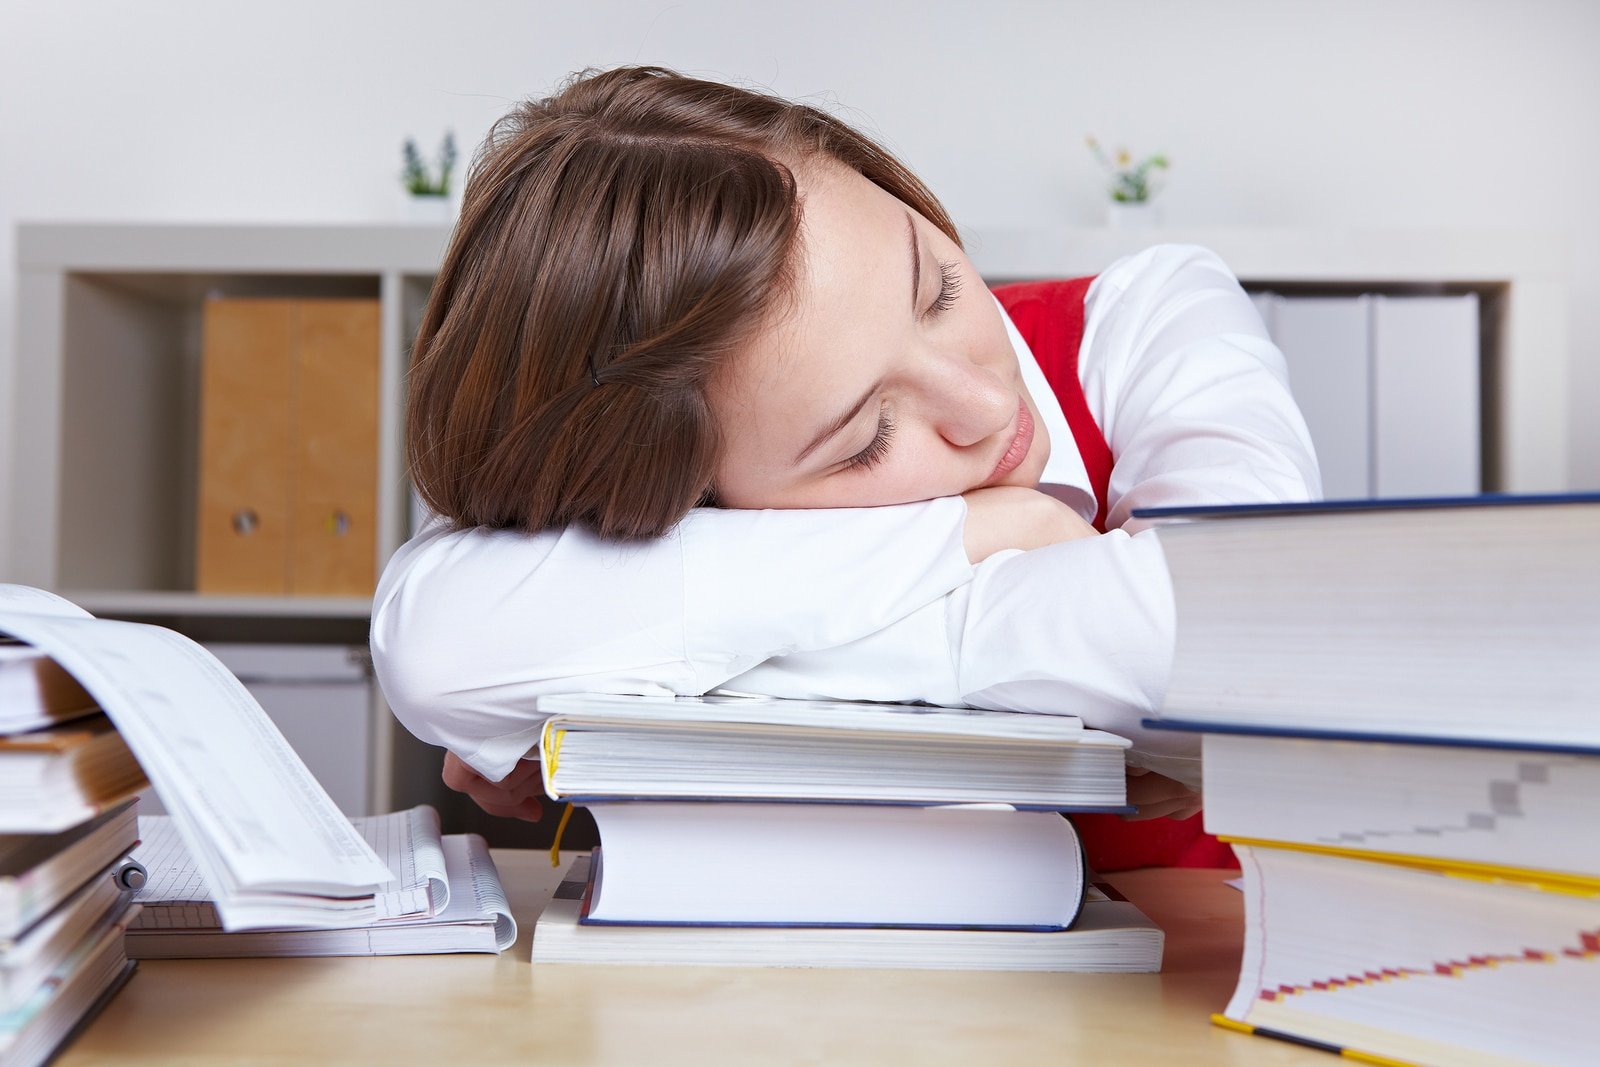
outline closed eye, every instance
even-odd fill
[[[871,442],[860,452],[846,460],[844,464],[845,468],[851,470],[861,470],[870,468],[883,460],[888,452],[895,429],[894,422],[885,408],[880,413],[877,432]]]
[[[943,261],[939,263],[940,281],[940,291],[926,312],[927,316],[934,316],[953,307],[962,289],[962,276],[956,264],[951,261]]]

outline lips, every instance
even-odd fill
[[[1035,431],[1034,421],[1024,402],[1019,400],[1015,434],[1006,451],[1000,459],[990,476],[987,484],[995,484],[1021,464],[1028,454],[1031,447]]]

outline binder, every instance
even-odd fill
[[[209,299],[204,308],[196,589],[205,593],[344,596],[370,596],[376,579],[379,336],[380,316],[377,300]]]
[[[285,300],[214,299],[205,302],[203,310],[196,587],[200,592],[226,594],[282,594],[288,591],[286,562],[289,543],[290,454],[293,437],[293,361],[296,331],[294,302]]]
[[[1270,295],[1270,334],[1285,356],[1293,394],[1306,419],[1321,469],[1324,492],[1328,498],[1372,496],[1373,432],[1373,375],[1369,351],[1369,310],[1373,297],[1290,297]]]
[[[299,303],[298,403],[290,511],[289,592],[302,595],[371,596],[376,582],[376,552],[380,317],[376,300],[318,300]]]
[[[1481,489],[1480,388],[1478,301],[1475,293],[1454,297],[1373,297],[1374,448],[1375,458],[1373,496],[1474,494]]]

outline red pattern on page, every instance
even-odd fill
[[[1600,957],[1600,930],[1578,931],[1577,945],[1554,950],[1526,948],[1519,954],[1470,955],[1464,959],[1436,962],[1428,968],[1399,967],[1365,971],[1361,974],[1330,978],[1299,985],[1282,984],[1258,991],[1258,1000],[1275,1001],[1312,991],[1326,992],[1345,987],[1364,985],[1404,978],[1437,976],[1458,978],[1473,970],[1506,964],[1554,962],[1560,956],[1581,959]]]

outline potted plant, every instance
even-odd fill
[[[424,221],[447,221],[450,216],[451,178],[457,155],[453,134],[447,130],[439,150],[436,169],[430,168],[420,152],[414,139],[407,137],[402,148],[403,166],[401,178],[412,218]]]
[[[1088,135],[1085,141],[1109,176],[1107,189],[1111,199],[1108,208],[1108,224],[1115,227],[1153,226],[1159,222],[1158,212],[1151,199],[1159,189],[1155,180],[1156,172],[1167,170],[1171,164],[1162,152],[1150,155],[1135,163],[1131,153],[1125,148],[1118,149],[1114,158],[1107,153],[1093,135]]]

